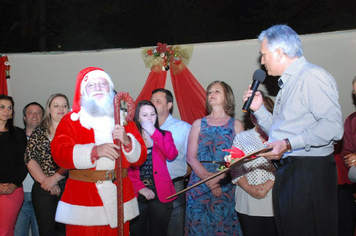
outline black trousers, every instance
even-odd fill
[[[241,227],[243,234],[243,236],[277,236],[277,231],[275,225],[275,221],[273,216],[269,217],[255,216],[251,216],[237,212],[238,217]]]
[[[339,220],[338,218],[339,226],[338,224],[339,232],[339,236],[354,236],[355,223],[356,219],[356,208],[355,199],[353,193],[353,185],[349,184],[345,184],[343,185],[339,185],[338,188],[338,211]]]
[[[140,215],[130,221],[130,232],[131,236],[166,236],[170,217],[172,210],[173,202],[163,203],[159,201],[156,190],[152,189],[155,193],[155,198],[151,200],[147,200],[141,193],[138,197],[139,211]]]
[[[277,169],[276,174],[275,183],[273,189],[273,204],[277,231],[279,236],[338,236],[337,175],[336,164],[332,154],[324,157],[312,157],[308,156],[302,157],[288,157],[284,164]]]
[[[55,216],[57,208],[58,203],[61,197],[64,190],[66,179],[62,179],[58,184],[61,190],[61,194],[58,196],[54,195],[50,195],[50,192],[45,190],[41,188],[41,184],[37,182],[34,183],[32,190],[32,200],[38,225],[40,236],[50,236],[65,235],[65,225],[57,222],[55,222]]]

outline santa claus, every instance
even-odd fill
[[[128,221],[139,214],[137,201],[135,197],[132,185],[127,175],[127,168],[132,165],[140,165],[146,160],[147,149],[133,121],[124,126],[115,124],[113,100],[115,95],[113,82],[108,74],[99,68],[89,67],[78,73],[72,111],[62,118],[51,145],[52,155],[56,163],[62,167],[69,169],[69,177],[61,200],[58,205],[56,217],[56,221],[66,224],[67,235],[117,235],[117,190],[114,182],[113,184],[115,163],[119,155],[117,150],[121,150],[121,159],[123,172],[124,228],[125,235],[129,235]],[[121,147],[113,143],[118,138],[121,142]]]

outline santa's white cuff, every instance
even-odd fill
[[[130,152],[126,152],[122,144],[122,149],[128,162],[133,163],[138,161],[140,157],[141,153],[141,145],[137,140],[131,133],[127,133],[127,134],[131,139],[132,146],[132,150]]]
[[[95,167],[95,163],[92,163],[91,158],[91,154],[92,148],[96,145],[93,143],[89,143],[91,144],[78,144],[74,146],[73,153],[73,162],[76,169],[87,169]]]

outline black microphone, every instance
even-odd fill
[[[253,90],[252,95],[252,96],[248,98],[248,99],[244,104],[242,108],[243,113],[244,112],[248,112],[250,108],[251,103],[254,97],[260,83],[262,83],[265,79],[266,75],[265,71],[259,69],[255,71],[253,75],[253,82],[251,86],[251,90]]]

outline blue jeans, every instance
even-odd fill
[[[17,236],[28,236],[30,227],[31,225],[31,230],[32,236],[39,236],[38,226],[33,207],[32,202],[31,192],[25,192],[24,195],[24,201],[18,216],[17,221],[15,227],[14,235]]]

